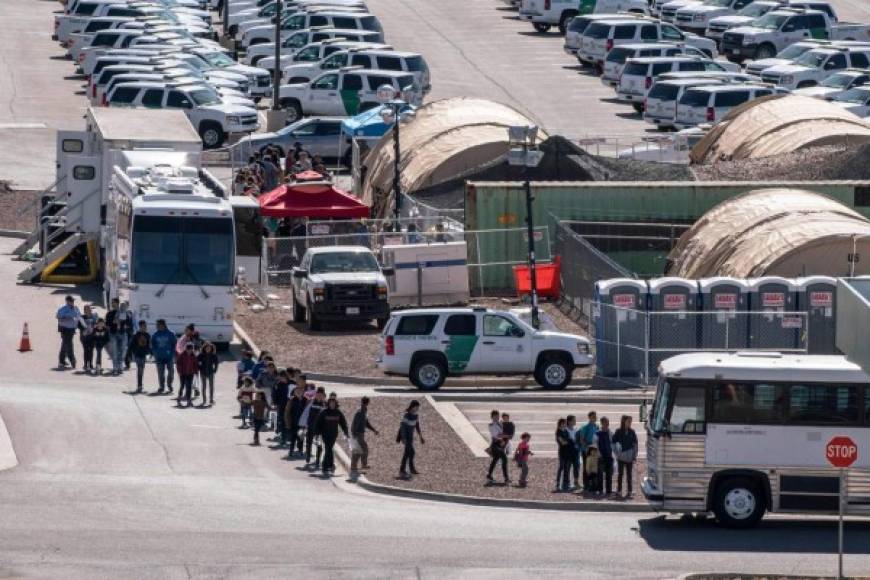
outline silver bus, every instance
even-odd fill
[[[841,356],[788,355],[768,353],[698,353],[675,356],[661,363],[656,395],[649,412],[641,411],[647,430],[647,473],[642,485],[643,494],[656,511],[679,513],[713,513],[720,524],[731,527],[752,527],[768,512],[807,514],[837,514],[839,509],[839,472],[828,465],[825,455],[826,444],[835,436],[849,436],[858,446],[858,459],[846,473],[845,514],[870,515],[870,376]]]

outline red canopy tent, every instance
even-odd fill
[[[369,218],[371,209],[356,198],[345,192],[336,188],[330,183],[321,181],[284,184],[260,196],[259,201],[262,216],[278,218],[290,217],[325,218]]]

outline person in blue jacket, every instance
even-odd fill
[[[583,478],[584,490],[588,490],[589,484],[586,465],[587,458],[590,446],[595,442],[595,438],[598,432],[597,415],[595,411],[588,412],[588,422],[581,427],[577,435],[577,441],[579,445],[583,462]]]
[[[173,390],[175,349],[176,341],[176,337],[174,333],[168,329],[165,320],[161,319],[156,322],[157,330],[151,337],[151,352],[154,359],[157,370],[158,380],[158,389],[155,394],[163,394],[167,386],[168,388],[168,394],[172,394]]]

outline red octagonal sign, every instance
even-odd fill
[[[845,436],[836,436],[830,440],[826,446],[826,457],[829,463],[837,468],[847,468],[853,464],[858,458],[858,448],[854,441],[849,437]]]

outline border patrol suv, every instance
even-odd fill
[[[549,389],[563,389],[570,383],[574,368],[588,366],[593,363],[588,339],[578,335],[535,329],[511,312],[478,308],[441,308],[435,309],[416,309],[393,313],[382,335],[382,344],[377,366],[386,373],[408,376],[411,382],[421,390],[436,390],[443,384],[448,375],[463,374],[533,374],[539,385]]]

